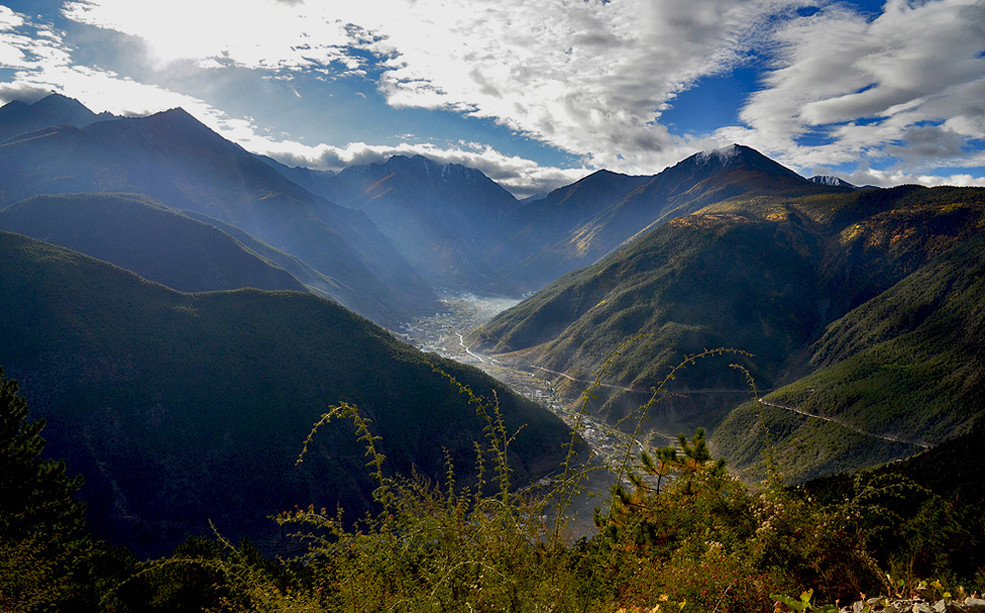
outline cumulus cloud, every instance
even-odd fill
[[[479,170],[520,198],[554,189],[573,182],[590,173],[587,168],[562,169],[541,165],[534,161],[518,156],[508,156],[485,144],[464,142],[455,147],[443,148],[428,144],[403,143],[395,146],[373,145],[362,142],[352,142],[343,147],[337,147],[324,144],[308,146],[292,141],[276,141],[260,137],[249,138],[244,146],[254,151],[260,152],[290,166],[300,166],[319,170],[338,171],[349,166],[379,163],[397,155],[409,156],[422,155],[441,163],[458,164]]]
[[[842,178],[851,183],[858,186],[870,185],[884,187],[908,184],[916,184],[929,187],[942,186],[972,186],[985,187],[985,177],[977,177],[967,174],[940,175],[907,172],[902,170],[874,170],[863,165],[852,173],[843,175]]]
[[[907,169],[981,165],[970,152],[979,149],[970,142],[985,137],[985,3],[980,0],[940,0],[921,2],[888,0],[881,15],[871,21],[843,6],[833,5],[811,17],[787,22],[775,37],[779,45],[773,70],[765,77],[763,89],[751,97],[740,116],[746,126],[729,128],[722,131],[800,166],[845,164],[863,157],[896,161],[895,177],[915,177]],[[799,139],[808,133],[822,137],[823,144],[801,145]]]
[[[187,59],[230,61],[245,67],[274,70],[379,71],[379,87],[391,106],[449,110],[499,122],[517,132],[584,157],[587,164],[650,171],[677,160],[680,142],[658,123],[659,114],[676,93],[703,77],[727,71],[767,35],[776,14],[804,3],[799,0],[752,0],[738,4],[729,0],[623,0],[614,3],[597,0],[476,0],[466,3],[449,3],[442,0],[372,0],[356,3],[274,2],[267,0],[216,0],[205,4],[191,0],[136,5],[129,0],[92,0],[68,3],[64,14],[73,20],[142,37],[162,60]]]
[[[0,6],[0,68],[17,69],[33,69],[40,65],[60,65],[68,62],[69,54],[60,43],[58,36],[50,25],[32,23],[28,18],[4,6]]]
[[[390,107],[441,110],[496,122],[519,134],[580,157],[583,168],[559,171],[485,147],[414,144],[384,146],[361,143],[310,146],[297,143],[304,135],[269,136],[248,117],[229,117],[213,104],[148,81],[73,63],[59,31],[0,6],[0,66],[18,71],[14,82],[0,87],[0,98],[52,89],[77,97],[97,110],[136,114],[181,105],[219,132],[253,150],[326,168],[414,152],[477,167],[518,193],[539,190],[600,167],[631,173],[654,173],[696,151],[735,142],[751,145],[797,170],[858,164],[860,158],[886,170],[879,178],[932,176],[937,168],[981,168],[981,143],[985,136],[985,0],[888,0],[878,16],[862,15],[847,2],[794,0],[618,0],[473,0],[464,4],[437,0],[372,0],[332,3],[298,0],[179,0],[135,3],[131,0],[67,0],[60,14],[73,22],[142,39],[161,74],[175,65],[204,72],[222,70],[255,71],[290,86],[300,100],[303,78],[334,79],[357,74],[372,80]],[[734,67],[767,61],[758,89],[749,95],[736,123],[705,135],[678,137],[661,124],[661,113],[675,103],[675,96],[710,76],[727,76]],[[794,10],[807,5],[821,8],[803,17]]]
[[[183,59],[229,58],[246,67],[270,69],[303,69],[320,63],[327,64],[343,56],[337,47],[346,43],[349,38],[342,23],[326,14],[313,19],[299,10],[298,3],[274,2],[267,0],[170,0],[166,2],[134,2],[130,0],[68,1],[62,10],[64,16],[74,21],[139,37],[147,43],[154,57],[162,63]]]

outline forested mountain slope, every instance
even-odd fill
[[[481,349],[558,373],[554,382],[572,398],[620,342],[643,333],[608,366],[610,387],[601,389],[598,410],[618,416],[636,406],[683,355],[722,345],[752,353],[753,357],[732,357],[748,366],[763,392],[797,380],[797,384],[766,397],[791,406],[766,411],[768,419],[779,419],[774,437],[779,457],[789,457],[785,471],[791,480],[906,455],[921,448],[915,442],[936,443],[972,427],[982,411],[982,331],[981,243],[985,228],[985,190],[906,187],[791,197],[734,198],[665,223],[597,263],[561,279],[476,331],[470,339]],[[752,396],[741,375],[721,361],[705,360],[691,368],[673,388],[681,393],[657,405],[648,428],[668,434],[698,426],[717,427],[714,440],[741,466],[757,462],[764,437],[751,432],[760,407],[750,403],[726,420],[731,407]],[[838,450],[820,451],[808,431],[823,430],[828,440],[838,439]],[[861,433],[836,423],[843,419]]]
[[[18,379],[36,417],[46,417],[47,454],[65,459],[89,480],[82,492],[98,534],[145,554],[168,551],[190,533],[209,533],[209,522],[234,541],[247,534],[267,548],[276,548],[280,533],[268,515],[300,505],[344,506],[353,519],[367,508],[372,488],[362,447],[347,422],[319,430],[301,467],[293,466],[309,430],[332,403],[355,403],[380,437],[389,470],[442,479],[448,458],[457,466],[475,466],[473,441],[483,437],[486,424],[464,394],[435,368],[453,376],[484,396],[497,395],[510,433],[524,425],[510,449],[510,458],[521,482],[558,465],[568,431],[556,417],[473,369],[414,350],[370,322],[310,293],[248,291],[181,294],[98,260],[16,234],[0,233],[0,360],[10,377]]]

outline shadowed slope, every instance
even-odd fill
[[[27,235],[75,250],[130,270],[147,279],[184,292],[212,291],[250,287],[259,289],[305,291],[304,286],[284,270],[275,266],[216,228],[180,214],[145,196],[118,194],[79,194],[60,196],[39,196],[20,202],[0,211],[0,229]]]
[[[567,430],[557,418],[473,369],[416,351],[374,324],[310,293],[246,291],[180,294],[98,260],[19,235],[0,232],[0,362],[20,383],[35,416],[47,418],[48,451],[89,477],[83,493],[98,532],[114,542],[125,543],[146,554],[167,551],[190,533],[207,532],[210,519],[231,540],[248,534],[269,549],[278,547],[279,531],[266,516],[298,505],[345,506],[351,518],[367,508],[372,488],[361,447],[346,423],[320,430],[301,469],[293,465],[308,430],[331,403],[355,403],[380,435],[388,469],[440,479],[445,471],[445,449],[456,466],[474,466],[473,440],[482,439],[485,423],[460,391],[432,368],[436,366],[484,395],[497,394],[510,432],[523,425],[509,456],[521,482],[558,465]]]

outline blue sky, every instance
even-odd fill
[[[180,105],[226,137],[288,163],[331,170],[401,154],[421,154],[478,168],[521,197],[568,183],[600,168],[634,174],[653,174],[695,152],[736,142],[752,146],[804,175],[836,174],[857,184],[892,185],[902,183],[985,185],[985,0],[810,2],[798,0],[367,0],[352,2],[317,0],[0,0],[0,102],[35,99],[52,90],[77,98],[94,110],[139,115]]]

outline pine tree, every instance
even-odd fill
[[[27,421],[28,408],[16,381],[7,379],[0,367],[0,611],[37,611],[78,609],[80,596],[75,589],[80,573],[84,573],[92,546],[84,523],[84,507],[73,498],[82,484],[82,477],[68,478],[64,463],[39,458],[45,445],[40,435],[45,420]]]

